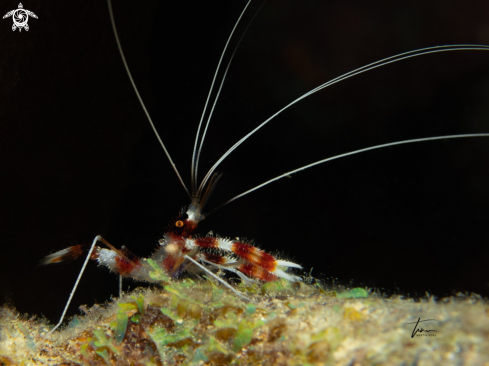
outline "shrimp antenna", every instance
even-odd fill
[[[388,147],[412,143],[423,142],[446,139],[464,138],[481,137],[489,137],[489,133],[478,133],[474,134],[448,135],[424,138],[413,139],[394,142],[373,146],[349,152],[338,155],[314,162],[291,171],[285,173],[267,181],[228,200],[207,214],[206,216],[210,215],[211,213],[235,200],[261,188],[269,184],[285,177],[290,177],[290,175],[304,170],[326,162],[349,156],[368,151]]]
[[[197,189],[196,164],[197,148],[198,140],[200,135],[200,131],[202,124],[207,108],[218,73],[225,53],[232,37],[243,15],[251,2],[251,0],[249,0],[241,13],[230,34],[227,40],[224,48],[219,60],[218,65],[214,74],[210,89],[206,100],[204,108],[198,127],[192,156],[191,173],[191,190],[193,196],[197,196]]]
[[[218,181],[219,181],[222,176],[222,173],[214,173],[214,174],[210,181],[204,194],[200,200],[200,207],[202,211],[205,205],[208,201],[216,186]]]
[[[206,134],[208,128],[216,105],[226,78],[228,71],[236,53],[238,48],[248,29],[266,2],[265,0],[261,5],[247,25],[235,47],[229,61],[228,61],[225,72],[223,76],[209,115],[207,119],[206,125],[200,141],[198,151],[195,150],[196,146],[195,144],[194,148],[194,152],[193,159],[195,158],[195,164],[192,169],[193,174],[192,181],[192,187],[193,193],[197,193],[197,197],[203,191],[196,192],[197,186],[197,177],[199,161],[204,141]],[[200,129],[202,122],[202,118],[198,128],[198,130],[195,143],[197,144]],[[239,18],[235,26],[236,27],[245,11],[249,3],[248,3]],[[227,49],[225,48],[222,54],[221,59]],[[216,71],[216,76],[219,69],[219,65]],[[231,33],[228,42],[231,38],[233,33]],[[202,117],[203,118],[205,112],[205,108]],[[194,163],[194,160],[191,161]],[[211,90],[212,92],[212,85]],[[233,30],[234,33],[234,27]]]
[[[116,27],[113,11],[111,3],[111,0],[108,0],[108,4],[110,17],[112,26],[116,40],[117,45],[120,52],[123,63],[131,83],[139,101],[154,132],[167,157],[181,184],[185,190],[190,199],[192,198],[179,173],[172,159],[156,129],[154,124],[151,118],[141,97],[133,78],[125,58],[121,45]]]
[[[483,45],[461,44],[454,45],[436,46],[410,51],[392,56],[366,65],[349,72],[341,75],[315,88],[296,99],[274,114],[242,138],[224,153],[212,167],[205,176],[198,190],[201,191],[219,164],[239,146],[257,131],[282,112],[296,103],[309,96],[327,87],[362,73],[391,63],[418,56],[434,53],[450,51],[475,50],[489,50],[489,46]]]

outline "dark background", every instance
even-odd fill
[[[77,243],[89,243],[99,233],[115,246],[125,245],[142,257],[150,256],[169,221],[188,201],[149,126],[127,78],[113,36],[105,1],[74,2],[26,0],[22,5],[40,17],[29,20],[30,32],[11,32],[12,18],[0,21],[0,296],[19,310],[58,320],[83,261],[57,266],[37,267],[37,262],[47,254]],[[441,297],[460,291],[489,295],[489,137],[414,144],[374,151],[325,164],[276,182],[217,211],[200,224],[199,233],[214,232],[224,236],[253,238],[260,247],[299,263],[325,281],[373,287],[386,292],[423,296],[426,291]],[[233,62],[206,141],[200,172],[204,171],[238,139],[295,98],[342,73],[397,53],[435,45],[462,43],[489,43],[488,1],[404,1],[269,1],[252,24]],[[399,140],[450,134],[489,132],[489,52],[463,52],[422,56],[371,71],[317,93],[284,112],[232,154],[218,169],[225,173],[208,209],[266,180],[319,159],[370,146]],[[156,2],[114,1],[114,10],[122,44],[138,86],[162,137],[188,185],[193,137],[222,47],[245,2],[241,1],[192,1]],[[90,262],[68,313],[74,315],[81,304],[103,303],[118,292],[118,278]],[[17,1],[3,1],[1,13],[17,8]],[[244,19],[248,21],[261,3],[255,2]],[[126,280],[125,288],[137,286]]]

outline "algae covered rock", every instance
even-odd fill
[[[0,347],[0,365],[59,365],[338,365],[391,365],[402,364],[435,365],[466,364],[483,365],[489,358],[489,304],[476,296],[454,297],[437,302],[428,297],[419,301],[399,297],[385,298],[360,288],[334,291],[306,284],[294,285],[285,281],[264,285],[236,285],[237,289],[246,293],[250,301],[243,300],[231,292],[207,280],[188,280],[170,282],[162,289],[139,289],[114,300],[105,307],[95,305],[82,316],[75,316],[65,328],[49,334],[53,326],[46,321],[19,315],[14,309],[6,307],[1,310]]]

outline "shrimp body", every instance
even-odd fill
[[[300,277],[285,272],[287,268],[303,268],[299,265],[288,261],[278,259],[248,242],[240,240],[233,240],[211,235],[200,237],[194,234],[199,222],[204,218],[199,204],[196,200],[170,224],[163,238],[159,240],[159,246],[150,258],[156,263],[171,277],[176,278],[186,271],[197,273],[219,269],[227,270],[236,274],[245,281],[255,281],[268,282],[283,278],[292,282],[301,281]],[[140,281],[158,282],[149,275],[153,269],[146,259],[141,259],[124,246],[120,250],[115,248],[101,237],[97,237],[92,246],[84,245],[75,245],[49,255],[43,260],[42,264],[58,263],[63,261],[76,259],[89,253],[89,259],[96,261],[118,275]],[[94,244],[99,241],[109,246],[108,250]],[[200,267],[196,262],[205,263]]]

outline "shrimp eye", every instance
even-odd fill
[[[181,220],[178,220],[178,222],[177,220],[175,224],[177,228],[178,226],[179,228],[184,226],[184,224]]]

